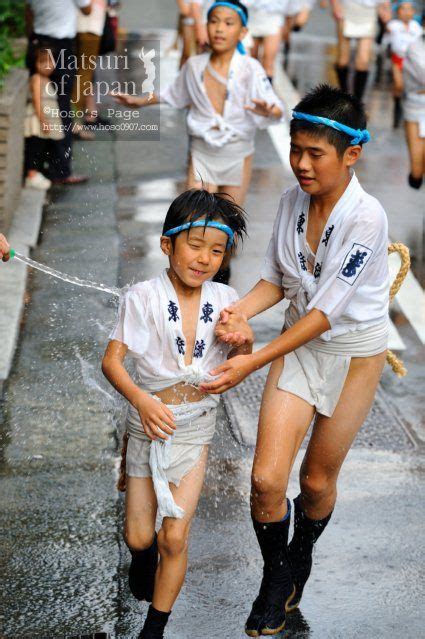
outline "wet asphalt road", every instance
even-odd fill
[[[121,538],[122,500],[114,488],[118,448],[117,425],[121,424],[123,405],[100,377],[99,360],[114,318],[114,305],[102,294],[79,291],[32,272],[20,342],[1,415],[2,528],[7,531],[2,547],[3,637],[56,637],[104,631],[117,638],[136,638],[146,608],[131,598],[124,580],[129,556]],[[424,435],[420,398],[423,393],[423,347],[406,318],[399,312],[399,330],[408,348],[403,354],[411,375],[398,383],[387,369],[381,390],[391,398],[398,418],[391,427],[408,436],[411,445],[397,451],[399,437],[391,447],[378,434],[351,452],[340,479],[338,504],[331,524],[318,545],[313,575],[304,596],[302,611],[291,616],[284,637],[329,639],[362,637],[380,639],[395,635],[416,639],[422,635],[423,584],[421,578],[423,543]],[[157,250],[161,222],[170,201],[183,188],[186,153],[183,114],[166,110],[162,119],[165,129],[161,142],[114,141],[106,134],[96,142],[76,146],[77,168],[93,175],[90,186],[52,191],[46,211],[40,244],[33,258],[65,271],[114,285],[150,277],[165,265]],[[262,569],[248,515],[249,480],[253,449],[222,412],[211,454],[206,484],[193,527],[188,577],[167,629],[167,639],[239,639]],[[247,203],[250,220],[250,238],[234,263],[232,284],[243,294],[258,273],[280,192],[292,181],[270,142],[267,132],[259,134],[252,185]],[[417,266],[423,263],[418,204],[402,181],[404,154],[394,167],[385,149],[402,148],[402,137],[397,142],[382,122],[381,145],[361,171],[372,192],[390,202],[403,202],[404,223],[393,208],[389,212],[392,237],[413,241]],[[172,8],[164,0],[142,15],[135,0],[127,1],[123,16],[124,27],[146,28],[173,27]],[[281,328],[278,309],[255,322],[258,341],[269,339]],[[291,76],[303,63],[301,38],[294,48]],[[391,182],[383,180],[378,157],[389,159],[385,171],[393,170]],[[289,496],[296,496],[298,458],[290,484]],[[385,92],[376,90],[376,101],[385,102]]]

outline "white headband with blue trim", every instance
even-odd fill
[[[353,145],[370,142],[371,138],[369,131],[366,129],[355,129],[343,124],[325,117],[313,115],[301,112],[293,111],[292,115],[294,119],[303,120],[316,124],[321,124],[327,126],[344,133],[352,138],[350,142]]]
[[[228,238],[227,248],[229,248],[233,245],[234,241],[234,232],[229,226],[213,220],[208,221],[202,220],[198,220],[193,222],[188,222],[184,224],[171,229],[165,232],[163,236],[169,237],[194,227],[208,227],[215,228],[222,231],[227,234]]]
[[[243,26],[246,27],[247,25],[247,17],[245,13],[242,8],[229,2],[223,1],[218,0],[212,5],[208,11],[207,17],[209,18],[211,12],[216,8],[222,6],[229,8],[235,11],[239,16],[241,20]],[[238,51],[243,55],[246,55],[246,50],[242,42],[239,40],[237,47]]]

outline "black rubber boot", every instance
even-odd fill
[[[148,610],[147,616],[143,628],[138,637],[138,639],[164,639],[164,631],[171,612],[163,612],[157,610],[151,605]]]
[[[364,94],[368,79],[369,73],[368,71],[362,71],[356,70],[354,77],[353,92],[355,96],[360,100],[362,100]]]
[[[141,601],[144,600],[151,602],[153,597],[154,584],[156,571],[158,562],[158,555],[157,534],[155,533],[154,539],[152,545],[147,549],[139,551],[131,551],[132,558],[129,570],[128,580],[130,590],[135,598]]]
[[[299,605],[305,585],[310,575],[312,566],[312,558],[313,546],[322,533],[331,518],[332,512],[322,520],[313,520],[308,518],[302,510],[300,501],[301,495],[294,499],[294,534],[288,548],[289,559],[296,592],[294,597],[290,603],[289,610],[293,610]]]
[[[393,128],[395,129],[399,128],[402,118],[402,111],[401,98],[399,97],[394,97],[393,123]]]
[[[265,523],[253,520],[254,529],[259,543],[264,562],[263,575],[259,594],[253,604],[252,609],[245,626],[245,631],[248,636],[255,637],[262,635],[275,635],[282,631],[285,625],[286,617],[286,607],[294,593],[294,588],[290,572],[287,543],[290,520],[290,503],[288,499],[288,511],[284,520],[279,522]]]
[[[418,178],[416,178],[411,174],[409,174],[408,177],[408,182],[410,187],[419,190],[422,185],[423,179],[422,177]]]
[[[345,92],[348,92],[348,77],[349,67],[347,66],[343,66],[335,65],[335,69],[337,76],[339,85],[341,90]]]

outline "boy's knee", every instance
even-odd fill
[[[131,526],[126,525],[124,531],[124,539],[126,544],[131,551],[139,551],[144,550],[148,548],[152,545],[154,538],[154,531],[146,530],[140,530]]]
[[[275,475],[268,470],[254,469],[251,479],[252,493],[252,497],[255,502],[262,504],[277,504],[285,499],[286,485],[277,479]]]
[[[301,493],[311,499],[320,499],[328,496],[335,491],[336,485],[334,479],[330,477],[325,473],[312,474],[310,474],[301,476],[300,481]]]
[[[188,528],[185,526],[170,524],[172,525],[163,525],[163,527],[158,534],[158,545],[160,554],[163,554],[171,556],[175,556],[183,554],[187,550],[188,542]]]

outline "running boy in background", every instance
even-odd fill
[[[241,40],[247,34],[248,11],[240,2],[231,0],[228,2],[215,2],[209,10],[207,27],[212,52],[191,57],[183,67],[173,84],[149,101],[148,97],[138,97],[121,94],[115,95],[120,102],[131,107],[139,107],[164,102],[176,108],[189,108],[187,118],[190,154],[186,188],[200,188],[202,182],[209,191],[227,193],[239,206],[243,205],[250,181],[254,148],[254,137],[257,128],[267,128],[271,123],[280,121],[284,109],[272,88],[263,69],[258,61],[244,54]]]
[[[248,294],[222,315],[219,333],[226,342],[237,344],[243,342],[243,329],[238,326],[239,317],[253,317],[287,297],[289,302],[282,335],[253,354],[240,356],[209,372],[220,376],[215,382],[201,385],[203,391],[221,393],[241,382],[246,376],[272,362],[263,395],[252,475],[251,507],[253,524],[264,560],[264,570],[260,590],[246,623],[246,633],[253,637],[277,634],[285,625],[285,613],[299,605],[311,569],[313,546],[329,522],[335,505],[337,480],[344,460],[372,404],[386,358],[387,349],[389,290],[387,217],[379,202],[363,190],[353,170],[369,137],[363,105],[354,97],[325,84],[313,90],[295,108],[290,127],[290,163],[299,184],[283,192],[259,283]],[[286,495],[289,476],[299,449],[314,417],[315,423],[300,472],[300,495],[294,500],[295,518],[294,536],[287,546],[291,507]]]
[[[356,51],[354,63],[354,77],[351,91],[357,98],[362,99],[367,85],[378,16],[378,9],[384,21],[389,21],[391,14],[391,7],[388,0],[330,0],[333,16],[336,22],[338,42],[337,55],[335,68],[340,88],[344,91],[349,91],[349,78],[351,51],[351,41],[354,40],[356,44]]]
[[[246,232],[244,211],[229,199],[203,190],[190,190],[180,195],[170,206],[164,224],[160,247],[169,260],[169,268],[156,278],[136,284],[129,289],[120,306],[118,323],[113,331],[103,360],[102,369],[109,381],[130,402],[127,422],[128,444],[124,471],[126,475],[125,539],[132,556],[129,577],[130,588],[136,599],[152,601],[140,639],[161,639],[172,608],[183,584],[186,571],[189,531],[202,488],[209,445],[214,435],[218,398],[199,390],[200,382],[212,379],[207,372],[238,352],[232,347],[217,340],[214,331],[221,310],[238,299],[236,292],[228,286],[208,281],[217,273],[225,256]],[[128,374],[123,364],[126,355],[135,361],[137,384]],[[163,519],[158,535],[154,532],[157,512]],[[251,352],[252,334],[250,344],[242,347],[243,351]],[[0,242],[5,252],[8,247]],[[159,548],[160,561],[157,568]]]
[[[400,124],[402,115],[402,107],[401,103],[403,92],[403,62],[408,48],[413,42],[421,37],[423,31],[421,25],[414,19],[415,9],[413,2],[402,2],[397,3],[396,11],[397,19],[390,20],[387,26],[389,45],[390,43],[392,70],[394,106],[393,127],[398,128]]]

